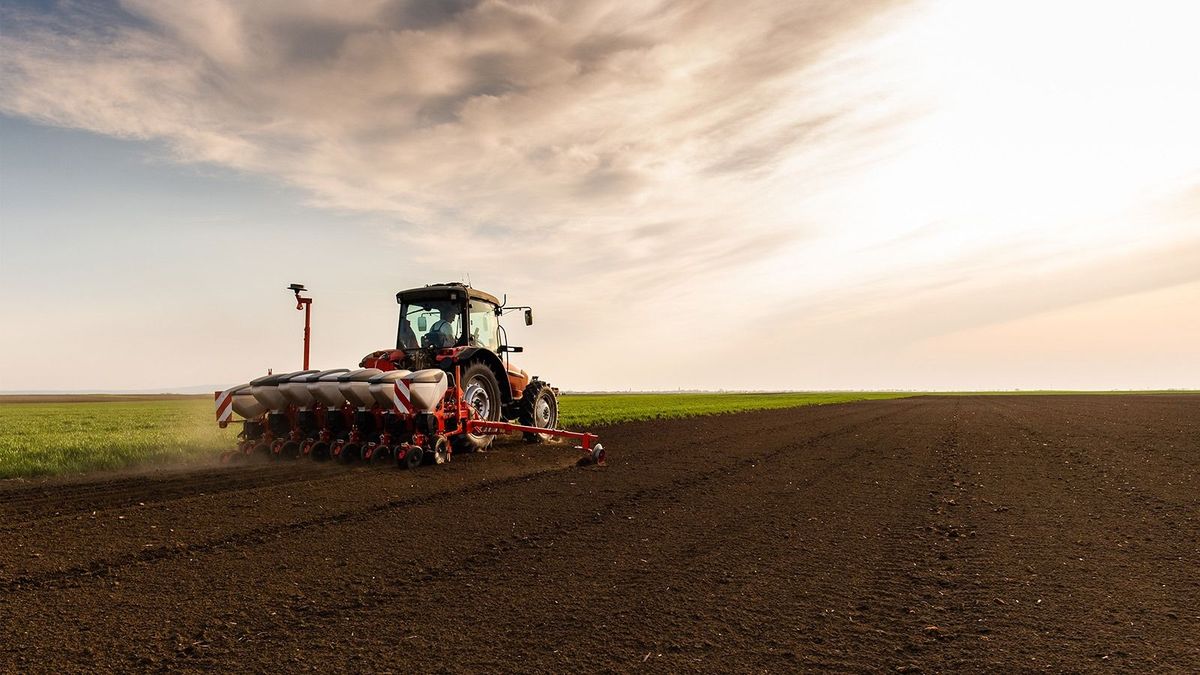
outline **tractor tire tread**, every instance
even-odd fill
[[[528,426],[536,426],[535,407],[539,398],[546,394],[556,399],[555,391],[548,383],[540,380],[533,380],[524,389],[519,405],[519,423]],[[525,443],[540,443],[546,440],[543,435],[529,432],[525,432],[523,436]],[[557,426],[557,401],[555,400],[550,427]]]

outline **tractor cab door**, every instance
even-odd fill
[[[469,346],[483,348],[500,355],[501,336],[497,313],[497,306],[488,302],[473,298],[470,301],[470,329]],[[501,355],[512,397],[519,400],[530,379],[527,373],[510,362],[507,354]]]
[[[486,349],[494,353],[499,353],[500,340],[498,319],[496,315],[497,307],[492,303],[472,297],[469,302],[469,329],[468,346]]]

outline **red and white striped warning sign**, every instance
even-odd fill
[[[401,379],[395,381],[392,393],[392,398],[397,411],[404,412],[411,414],[414,412],[411,400],[409,385],[408,381]]]
[[[216,416],[218,422],[226,422],[230,420],[232,416],[232,399],[231,390],[214,392]]]

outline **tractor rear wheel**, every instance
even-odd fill
[[[553,428],[557,427],[558,413],[557,399],[553,389],[545,382],[538,380],[533,380],[527,385],[523,393],[519,408],[519,420],[521,425],[545,428]],[[540,443],[550,439],[550,435],[528,432],[524,432],[524,440],[528,443]]]
[[[474,410],[478,419],[496,421],[500,419],[501,409],[500,391],[495,374],[487,364],[476,361],[468,366],[462,374],[462,389],[465,402]],[[495,434],[476,434],[464,433],[453,436],[454,452],[464,453],[484,450],[491,445]]]

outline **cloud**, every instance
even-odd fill
[[[775,209],[755,223],[745,222],[743,205],[788,179],[780,161],[827,131],[838,112],[816,96],[809,103],[794,83],[818,58],[890,3],[744,1],[599,3],[417,0],[347,3],[128,0],[106,15],[84,4],[64,3],[52,15],[9,10],[0,51],[3,113],[124,138],[165,140],[179,161],[213,163],[277,178],[305,189],[320,206],[385,214],[407,235],[416,230],[451,226],[472,236],[491,231],[535,240],[548,251],[594,237],[639,239],[642,247],[603,246],[592,254],[627,264],[647,255],[680,255],[697,263],[720,264],[711,251],[714,242],[742,249],[767,236],[795,236],[796,223]],[[675,226],[655,236],[652,225],[670,221]]]

